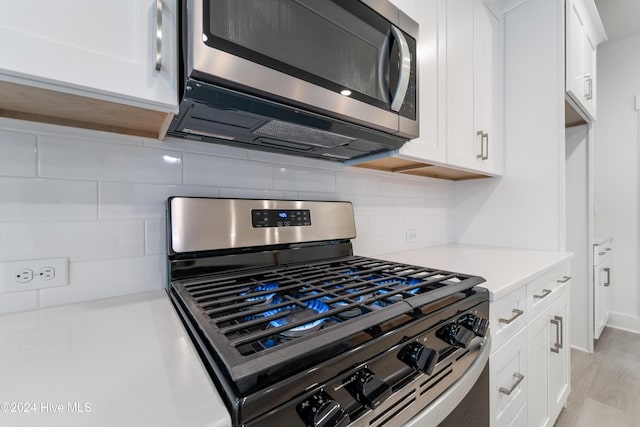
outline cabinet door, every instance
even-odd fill
[[[587,113],[594,121],[596,118],[596,54],[597,46],[594,42],[592,36],[587,31],[585,33],[583,48],[584,50],[583,55],[584,89],[584,105]]]
[[[500,37],[500,22],[484,4],[481,0],[473,1],[447,1],[447,34],[446,38],[447,52],[447,104],[446,111],[447,133],[447,163],[464,168],[495,174],[501,173],[501,145],[499,127]]]
[[[447,68],[446,83],[447,163],[456,166],[472,169],[476,167],[476,159],[478,143],[474,134],[474,84],[473,80],[474,60],[474,1],[468,0],[447,1],[446,34]]]
[[[561,286],[556,294],[558,298],[537,317],[527,324],[528,338],[528,369],[529,373],[528,392],[528,425],[532,427],[553,425],[566,401],[569,393],[569,355],[570,349],[568,333],[569,328],[568,293],[570,281]]]
[[[549,314],[547,317],[549,324],[549,333],[548,337],[549,345],[549,367],[548,376],[549,410],[551,425],[555,422],[568,398],[570,379],[570,346],[568,334],[569,328],[569,296],[568,289],[570,285],[568,282],[564,287],[563,291],[560,296],[549,309]]]
[[[604,328],[607,324],[610,316],[610,309],[611,299],[610,295],[611,289],[611,265],[610,258],[603,258],[594,269],[594,282],[595,287],[594,292],[594,323],[595,325],[594,336],[597,340],[599,338]]]
[[[546,426],[549,425],[550,415],[548,397],[548,375],[550,360],[550,349],[549,344],[550,324],[546,310],[527,325],[528,339],[528,358],[529,362],[528,367],[529,374],[528,389],[528,425],[532,427]]]
[[[474,123],[475,137],[474,151],[476,162],[476,168],[487,172],[500,173],[502,151],[499,125],[500,103],[500,92],[499,83],[501,78],[500,63],[500,21],[480,0],[475,0],[474,39]]]
[[[177,110],[177,72],[176,29],[177,19],[176,0],[162,0],[162,68],[156,71],[156,15],[158,10],[156,0],[59,0],[1,1],[0,1],[0,72],[7,80],[97,98],[117,101],[167,111]]]
[[[445,78],[445,62],[444,58],[445,48],[444,44],[439,44],[438,39],[447,36],[443,27],[446,8],[446,0],[391,0],[398,8],[418,22],[419,26],[418,70],[419,74],[419,104],[420,136],[408,142],[399,149],[402,157],[419,161],[444,162],[446,158],[446,135],[439,136],[439,123],[438,103],[443,101],[445,87],[439,88],[438,79]]]
[[[522,329],[506,343],[492,354],[489,361],[490,371],[490,413],[492,426],[507,426],[514,425],[514,420],[520,417],[521,410],[527,403],[527,383],[530,378],[527,366],[527,337],[526,330]]]
[[[566,15],[567,13],[566,38],[566,83],[566,90],[573,99],[581,104],[584,97],[584,75],[583,70],[584,38],[585,16],[579,1],[573,0],[567,0]]]

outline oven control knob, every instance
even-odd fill
[[[451,323],[446,325],[441,328],[436,332],[436,336],[444,341],[449,344],[456,347],[463,348],[467,348],[470,343],[474,337],[474,333],[466,328],[454,323]]]
[[[374,409],[390,396],[392,391],[389,385],[380,378],[367,369],[362,369],[346,381],[348,381],[347,389],[358,402],[371,409]]]
[[[406,364],[420,372],[430,375],[432,372],[438,360],[439,353],[436,350],[426,347],[417,342],[412,342],[402,348],[397,357]]]
[[[488,320],[478,316],[469,313],[460,317],[457,322],[460,326],[461,325],[472,332],[477,336],[482,337],[486,337],[488,330],[489,324]]]
[[[326,393],[321,391],[317,393],[303,403],[299,405],[297,409],[298,413],[306,422],[306,427],[344,427],[348,425],[350,420],[348,415],[335,400],[334,400]]]

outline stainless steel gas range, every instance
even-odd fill
[[[168,292],[221,396],[225,401],[234,426],[399,426],[429,415],[436,405],[442,406],[456,388],[464,389],[463,396],[478,376],[488,356],[488,291],[476,286],[485,281],[480,277],[353,255],[351,241],[356,235],[352,204],[347,202],[227,199],[174,197],[168,200],[169,287]],[[442,411],[435,416],[440,423]]]

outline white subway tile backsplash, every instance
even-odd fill
[[[275,168],[275,189],[280,190],[290,190],[332,193],[336,191],[336,183],[335,172],[326,170],[309,168],[305,169],[295,167],[284,166]]]
[[[97,183],[88,181],[75,181],[48,179],[22,178],[6,178],[0,177],[0,221],[44,221],[93,220],[97,219]]]
[[[36,176],[36,135],[32,134],[0,130],[0,175],[5,176]]]
[[[405,230],[405,223],[404,218],[400,216],[384,215],[374,215],[369,218],[369,235],[397,235],[404,236]]]
[[[401,181],[397,179],[390,179],[381,181],[381,194],[391,194],[398,197],[404,197],[421,196],[421,186],[412,181]]]
[[[242,198],[265,199],[286,199],[293,200],[298,198],[298,193],[294,191],[280,191],[272,190],[250,189],[228,188],[222,188],[220,191],[220,197],[227,198]]]
[[[177,184],[182,183],[182,154],[178,152],[148,148],[133,145],[119,144],[83,140],[58,136],[43,135],[39,139],[38,149],[39,165],[39,176],[44,177],[82,179],[93,179],[101,181],[118,181],[144,183],[158,183]]]
[[[394,211],[396,215],[425,215],[427,211],[427,204],[426,200],[421,198],[401,197],[395,197],[394,200]]]
[[[248,150],[248,159],[256,161],[291,166],[297,166],[305,168],[313,168],[328,169],[332,162],[325,161],[317,159],[296,156],[286,155],[263,151],[255,150]]]
[[[262,189],[273,189],[273,167],[267,164],[227,158],[202,155],[189,153],[184,153],[184,184],[191,184],[206,185],[224,187]]]
[[[35,309],[38,308],[38,290],[33,291],[16,292],[1,294],[0,297],[0,314],[4,314]]]
[[[378,196],[356,195],[353,200],[355,215],[394,215],[394,201],[392,196]]]
[[[336,176],[336,188],[337,192],[342,193],[368,195],[378,195],[381,191],[381,180],[378,176],[368,175],[362,175],[343,173],[338,173]]]
[[[161,254],[166,257],[167,255],[167,249],[166,240],[167,236],[166,229],[166,218],[158,219],[145,220],[145,255],[154,255]]]
[[[297,193],[297,198],[301,200],[312,200],[335,201],[347,201],[352,202],[354,196],[346,194],[331,193],[315,192],[310,192],[302,191]]]
[[[219,197],[219,191],[218,187],[205,186],[177,185],[138,184],[124,183],[104,182],[99,184],[99,205],[100,219],[162,218],[166,208],[167,197],[174,196]]]
[[[143,221],[78,221],[76,222],[40,222],[0,223],[0,253],[0,260],[20,260],[38,258],[63,257],[70,257],[72,261],[94,259],[144,255],[144,226]]]
[[[143,144],[148,147],[170,150],[202,154],[214,156],[228,157],[242,159],[247,159],[249,150],[226,145],[202,142],[170,137],[161,140],[145,139]]]
[[[369,217],[367,216],[358,215],[354,215],[355,224],[356,228],[356,234],[358,237],[361,236],[365,236],[369,235]]]
[[[326,200],[352,201],[354,208],[357,237],[353,242],[355,254],[376,257],[386,253],[453,242],[456,231],[450,214],[454,211],[452,183],[350,167],[338,163],[248,150],[240,148],[169,138],[162,141],[4,119],[0,119],[0,243],[0,260],[15,260],[62,256],[70,257],[70,286],[0,296],[0,313],[121,295],[165,287],[166,278],[166,199],[173,195],[215,197]],[[406,230],[417,230],[415,241],[406,242]]]
[[[69,286],[44,289],[40,290],[40,306],[44,307],[78,302],[161,289],[166,288],[166,257],[159,255],[150,256],[121,258],[86,262],[71,262],[69,275],[70,281]]]

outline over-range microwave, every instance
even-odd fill
[[[241,147],[335,160],[345,160],[398,148],[408,140],[418,136],[418,75],[416,50],[419,25],[387,0],[183,0],[180,7],[182,72],[180,112],[170,123],[169,134],[179,137],[233,145]]]

